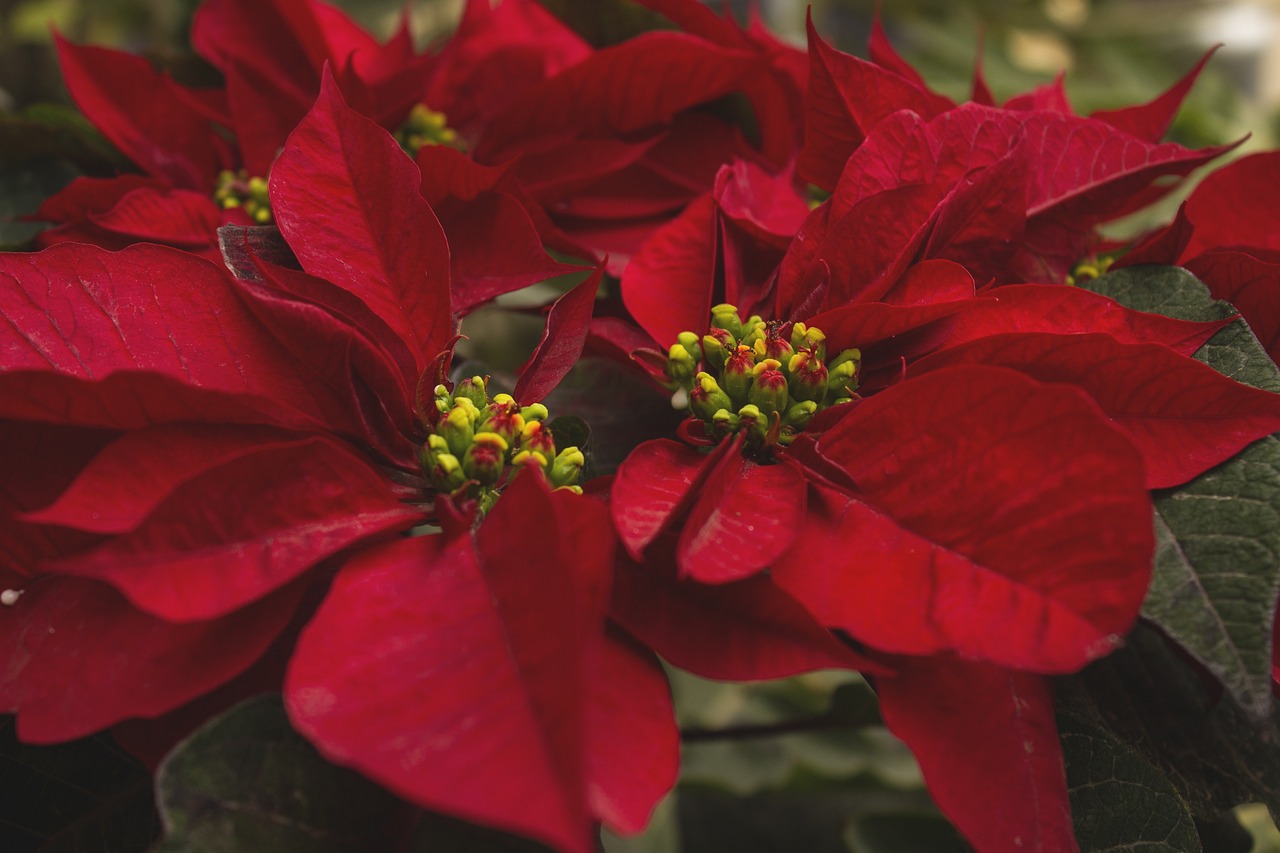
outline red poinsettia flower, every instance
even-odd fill
[[[441,109],[456,110],[465,121],[477,110],[490,115],[517,95],[510,84],[482,75],[464,87],[459,81],[478,66],[520,68],[522,79],[531,82],[536,58],[547,75],[586,48],[547,13],[531,13],[534,4],[510,2],[493,11],[487,3],[472,3],[450,46],[439,55],[416,54],[406,20],[392,40],[381,45],[334,8],[313,0],[212,0],[199,7],[191,34],[195,49],[225,76],[224,88],[192,90],[153,70],[144,59],[116,51],[58,43],[64,76],[73,97],[88,118],[146,175],[78,180],[46,202],[35,216],[60,224],[41,235],[41,245],[77,240],[116,249],[137,241],[159,242],[217,257],[215,229],[225,223],[244,225],[271,221],[266,177],[287,136],[314,104],[328,65],[347,101],[388,130],[398,130],[402,143],[412,150],[429,143],[454,144],[458,138]],[[440,99],[433,111],[423,100]]]
[[[676,738],[665,681],[651,655],[607,626],[604,609],[613,536],[594,499],[546,487],[570,483],[583,463],[580,452],[555,446],[537,401],[565,373],[581,348],[598,272],[552,307],[546,335],[520,379],[527,409],[487,395],[481,381],[437,386],[470,291],[452,279],[457,268],[475,285],[489,275],[507,285],[529,272],[521,264],[538,245],[533,233],[508,233],[516,265],[454,266],[477,250],[453,251],[439,218],[419,192],[420,172],[387,132],[343,105],[336,86],[326,83],[319,102],[288,141],[272,174],[272,198],[281,232],[301,270],[263,258],[260,234],[234,231],[226,235],[240,278],[192,254],[143,244],[114,253],[90,246],[60,245],[37,254],[0,256],[3,470],[0,647],[10,663],[0,681],[0,706],[17,714],[18,735],[31,742],[64,741],[132,718],[161,716],[228,683],[252,666],[291,623],[312,618],[302,596],[342,567],[296,653],[288,700],[298,722],[322,750],[373,775],[418,804],[497,824],[571,850],[587,851],[594,823],[635,831],[675,776]],[[340,644],[349,663],[387,643],[433,657],[433,684],[423,695],[453,698],[459,704],[408,702],[394,726],[387,714],[392,692],[377,694],[323,652],[328,642]],[[463,738],[441,739],[474,702],[474,713],[502,709],[492,736],[521,750],[485,751]],[[645,750],[624,749],[604,734],[626,727],[646,732]],[[483,695],[472,693],[480,637],[488,644]],[[403,534],[432,518],[447,532],[407,538]],[[458,621],[429,636],[421,627],[445,612]],[[442,787],[435,766],[467,767]],[[381,682],[387,691],[401,690],[400,671]],[[453,199],[453,216],[467,221],[466,201]]]
[[[1182,483],[1280,426],[1280,397],[1240,385],[1188,357],[1221,324],[1188,324],[1127,310],[1112,301],[1068,286],[1010,284],[976,293],[966,266],[991,279],[1015,280],[1005,265],[1019,261],[1009,247],[1033,220],[1009,200],[1064,198],[1092,190],[1037,164],[1048,148],[1017,149],[1003,135],[1025,125],[987,107],[967,104],[926,123],[907,113],[883,119],[849,158],[830,200],[805,219],[772,278],[729,276],[746,240],[767,253],[778,237],[725,199],[770,199],[778,184],[763,173],[738,172],[739,191],[717,193],[656,234],[624,275],[624,298],[641,326],[670,345],[668,374],[689,389],[695,446],[660,439],[640,446],[619,469],[613,492],[614,520],[630,558],[643,566],[618,577],[647,579],[619,587],[642,602],[614,601],[620,620],[668,655],[681,638],[636,616],[670,595],[649,576],[730,589],[769,568],[769,587],[780,588],[826,626],[842,630],[895,675],[879,679],[886,720],[915,750],[941,808],[980,849],[1074,849],[1051,696],[1042,675],[1071,672],[1115,647],[1136,616],[1149,576],[1152,548],[1148,490]],[[1125,206],[1150,176],[1120,159],[1115,181],[1097,180],[1112,205]],[[708,334],[688,319],[717,300],[744,297],[755,319],[718,305]],[[1001,778],[1014,800],[983,804],[976,800],[985,778]],[[679,598],[714,602],[718,595],[705,589]],[[1174,160],[1199,156],[1167,149]],[[843,386],[831,388],[843,363]]]

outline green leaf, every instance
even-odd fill
[[[1154,628],[1141,623],[1127,638],[1125,648],[1085,669],[1080,675],[1059,681],[1058,706],[1099,726],[1140,755],[1167,778],[1197,820],[1215,822],[1240,803],[1263,802],[1276,812],[1280,807],[1280,729],[1274,716],[1262,725],[1251,719],[1235,702],[1224,701],[1219,688]],[[1107,807],[1136,815],[1153,793],[1138,784],[1116,788]],[[1082,760],[1075,754],[1082,741],[1063,741],[1068,765]],[[1083,811],[1074,814],[1079,823],[1088,824]],[[1158,794],[1162,786],[1149,783]]]
[[[159,833],[160,826],[153,802],[150,773],[104,733],[65,744],[35,746],[18,742],[12,717],[4,717],[0,724],[0,850],[53,853],[133,853],[147,849]]]
[[[279,695],[250,699],[211,721],[177,747],[162,763],[157,774],[157,796],[166,836],[157,853],[263,850],[275,853],[347,853],[396,849],[395,836],[403,827],[403,804],[354,772],[328,763],[288,724]]]
[[[17,114],[0,114],[0,168],[9,169],[35,161],[58,158],[73,163],[81,172],[97,175],[109,175],[129,169],[128,161],[81,115],[71,108],[50,104],[36,104]]]
[[[1271,639],[1275,603],[1280,590],[1280,441],[1273,435],[1254,443],[1233,459],[1209,471],[1184,486],[1157,494],[1155,501],[1157,548],[1153,580],[1141,614],[1179,643],[1219,679],[1231,695],[1255,722],[1265,719],[1271,710]],[[1211,299],[1205,286],[1186,271],[1171,267],[1130,267],[1090,282],[1088,287],[1133,308],[1191,320],[1213,320],[1235,315],[1229,305]],[[1280,392],[1280,373],[1242,319],[1222,328],[1195,356],[1240,383]]]
[[[48,160],[0,171],[0,251],[12,251],[24,249],[38,233],[48,227],[47,223],[23,221],[23,217],[36,211],[43,201],[60,190],[76,176],[76,170],[61,160]]]
[[[1146,851],[1177,851],[1181,853],[1201,853],[1202,848],[1194,820],[1186,803],[1165,775],[1134,748],[1088,715],[1085,709],[1059,705],[1057,721],[1066,760],[1066,771],[1076,835],[1082,849],[1094,853],[1117,853],[1139,849]]]
[[[865,814],[851,821],[845,833],[845,842],[851,853],[916,853],[927,850],[931,853],[962,853],[970,849],[949,822],[936,812],[886,812]]]

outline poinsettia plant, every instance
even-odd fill
[[[43,228],[26,250],[0,254],[0,709],[8,713],[4,757],[90,799],[6,818],[32,847],[97,833],[115,849],[486,849],[621,850],[642,832],[657,849],[759,849],[780,831],[805,849],[1220,850],[1241,842],[1238,805],[1280,806],[1274,621],[1280,590],[1280,250],[1268,198],[1280,180],[1275,154],[1259,152],[1212,171],[1164,226],[1121,241],[1103,227],[1156,202],[1239,143],[1194,149],[1163,138],[1208,57],[1149,104],[1078,115],[1059,81],[999,103],[978,71],[964,103],[934,92],[874,25],[867,60],[836,49],[810,21],[804,49],[693,0],[586,5],[469,0],[451,37],[419,50],[406,23],[384,44],[319,0],[207,0],[194,16],[191,42],[219,85],[187,87],[135,55],[57,40],[70,95],[128,166],[113,176],[80,176],[37,208]],[[119,776],[88,786],[77,773],[109,765]],[[592,41],[611,14],[626,37]]]

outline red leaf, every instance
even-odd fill
[[[1185,267],[1209,286],[1210,292],[1215,298],[1227,300],[1240,312],[1273,360],[1280,362],[1280,259],[1272,249],[1264,260],[1247,251],[1210,250],[1184,263]]]
[[[671,578],[623,560],[616,569],[611,614],[626,630],[675,666],[706,678],[725,680],[761,680],[785,677],[825,668],[856,669],[873,675],[885,670],[838,641],[802,605],[762,574],[736,582],[712,586]]]
[[[618,468],[611,488],[611,508],[615,527],[623,544],[634,559],[641,560],[643,551],[661,532],[675,521],[688,506],[696,487],[724,454],[737,449],[733,442],[725,442],[709,455],[705,455],[684,444],[664,439],[656,439],[645,442],[631,452]]]
[[[6,609],[0,619],[0,658],[7,662],[0,676],[0,707],[18,714],[18,737],[29,743],[51,743],[84,736],[130,717],[152,717],[171,710],[229,680],[252,664],[290,620],[302,590],[294,586],[218,620],[174,624],[136,610],[114,589],[96,581],[50,576],[30,584],[16,604]]]
[[[898,677],[879,680],[876,684],[886,725],[911,748],[920,765],[931,795],[942,811],[978,850],[1000,853],[1074,853],[1079,850],[1072,823],[1060,742],[1056,729],[1053,698],[1048,681],[1044,677],[952,658],[895,658],[894,665],[902,668]]]
[[[605,269],[601,266],[574,288],[555,301],[548,315],[544,334],[529,360],[522,368],[513,396],[524,406],[539,401],[552,391],[578,361],[587,337],[596,296]]]
[[[562,559],[555,511],[539,478],[522,474],[511,484],[481,526],[475,543],[468,537],[413,537],[361,555],[340,573],[323,605],[302,635],[285,683],[286,703],[295,725],[332,759],[354,767],[419,805],[536,837],[563,850],[585,853],[594,849],[588,819],[590,695],[584,666],[592,642],[600,642],[601,619],[584,588],[600,582],[582,575],[582,567]]]
[[[1146,104],[1128,107],[1115,110],[1095,111],[1090,117],[1107,123],[1140,139],[1150,142],[1156,142],[1165,135],[1184,100],[1208,61],[1221,45],[1210,49],[1184,77],[1168,90]]]
[[[436,211],[449,241],[451,252],[451,288],[454,311],[461,317],[498,296],[556,276],[579,271],[582,267],[557,262],[547,254],[528,211],[514,196],[494,192],[486,192],[469,201],[444,200],[438,205]]]
[[[761,465],[745,457],[740,448],[732,447],[723,455],[698,486],[695,501],[683,522],[677,553],[680,575],[705,583],[721,583],[742,579],[767,567],[792,545],[804,516],[806,483],[799,471],[787,464]]]
[[[1044,285],[1009,285],[984,293],[985,299],[975,301],[959,318],[947,342],[948,347],[994,335],[1013,332],[1050,332],[1060,334],[1105,333],[1122,343],[1161,343],[1188,357],[1230,320],[1194,322],[1131,310],[1109,298],[1075,287]]]
[[[811,14],[807,23],[810,54],[810,69],[805,129],[805,144],[800,154],[798,170],[801,177],[827,190],[834,188],[847,159],[879,122],[898,110],[911,110],[927,118],[954,107],[952,102],[889,70],[836,50],[823,41],[814,28]]]
[[[1194,227],[1190,242],[1183,250],[1182,259],[1188,259],[1210,250],[1236,246],[1264,249],[1280,249],[1280,236],[1268,224],[1275,213],[1270,202],[1271,194],[1280,184],[1280,152],[1265,152],[1244,157],[1212,173],[1201,182],[1186,203],[1185,210]]]
[[[1071,383],[1087,393],[1144,456],[1147,488],[1165,488],[1178,485],[1229,458],[1254,441],[1280,429],[1280,395],[1237,383],[1202,363],[1157,344],[1123,344],[1103,334],[1060,335],[1045,333],[1012,333],[987,337],[935,354],[915,365],[917,373],[957,364],[987,364],[1015,368],[1043,382]]]
[[[182,426],[130,433],[105,451],[103,465],[91,464],[71,489],[95,491],[101,501],[122,503],[111,525],[127,529],[91,551],[46,563],[45,570],[106,580],[118,588],[140,609],[176,623],[220,617],[265,596],[330,556],[359,541],[411,527],[423,514],[399,501],[382,472],[337,443],[323,438],[280,439],[253,447],[247,435],[239,447],[199,429],[189,442]],[[158,463],[173,462],[175,469],[141,495],[131,495],[105,479],[114,470],[151,454],[154,435]],[[108,527],[75,495],[76,503],[29,516],[32,520],[100,531]],[[200,453],[219,451],[224,455],[200,471]]]
[[[177,187],[211,193],[219,167],[224,166],[216,136],[207,119],[176,93],[176,84],[152,69],[144,59],[114,50],[72,44],[59,37],[55,39],[64,79],[77,105],[106,137],[149,174],[166,179]]]
[[[1109,426],[1079,390],[1038,383],[1008,369],[967,366],[907,380],[857,404],[818,439],[817,450],[848,474],[858,491],[851,497],[827,490],[818,491],[799,539],[805,544],[774,566],[774,579],[814,611],[824,624],[840,627],[875,648],[912,655],[953,650],[967,657],[1043,672],[1072,671],[1113,649],[1136,615],[1147,586],[1154,546],[1141,459],[1126,439]]]
[[[725,48],[686,34],[673,32],[649,32],[602,50],[531,88],[496,119],[475,153],[478,160],[491,163],[504,158],[524,142],[548,134],[560,135],[570,127],[583,136],[618,136],[668,123],[678,112],[719,97],[741,87],[743,79],[757,67],[758,59],[749,52]]]
[[[277,223],[305,270],[345,289],[362,299],[410,346],[420,369],[454,334],[449,277],[450,250],[440,223],[419,193],[420,173],[387,132],[346,107],[331,77],[326,77],[315,107],[293,133],[271,171],[271,200]]]
[[[643,832],[656,804],[674,785],[678,774],[680,743],[666,674],[652,653],[612,627],[587,657],[584,675],[588,692],[586,725],[588,798],[591,812],[615,831],[627,835]]]
[[[181,247],[206,247],[216,242],[216,231],[223,221],[223,212],[216,207],[210,197],[204,194],[179,189],[161,190],[149,187],[141,187],[124,194],[111,209],[100,213],[91,211],[86,218],[100,228],[129,237],[132,242],[154,242]]]
[[[0,295],[7,321],[0,330],[0,416],[63,423],[130,428],[174,421],[251,422],[305,429],[325,428],[357,435],[361,431],[343,399],[267,334],[242,302],[231,280],[211,263],[173,249],[143,243],[116,254],[67,243],[36,254],[13,254],[0,257]]]
[[[653,232],[640,251],[627,266],[623,274],[621,288],[623,300],[629,313],[663,350],[673,344],[681,331],[702,332],[709,322],[715,271],[715,202],[708,196],[703,196],[692,203],[679,215]]]

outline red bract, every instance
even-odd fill
[[[1280,241],[1269,224],[1270,211],[1265,207],[1269,189],[1280,186],[1280,157],[1273,152],[1247,156],[1218,170],[1201,182],[1179,211],[1176,220],[1117,262],[1118,266],[1146,263],[1179,264],[1206,283],[1215,298],[1227,300],[1239,310],[1273,359],[1280,359]]]
[[[302,637],[286,683],[286,699],[294,722],[336,760],[356,767],[417,803],[537,837],[569,852],[596,849],[588,833],[590,816],[634,832],[643,827],[656,798],[675,781],[677,746],[665,681],[653,658],[603,629],[613,543],[604,506],[569,493],[548,494],[536,476],[520,475],[475,534],[466,529],[395,543],[350,564],[337,578],[330,595]],[[611,747],[622,730],[634,739],[632,748]]]
[[[325,82],[318,102],[285,144],[272,176],[272,195],[285,245],[255,230],[229,230],[225,246],[241,277],[173,248],[142,244],[117,253],[68,244],[38,254],[1,256],[0,409],[4,479],[0,503],[0,579],[14,601],[0,613],[0,645],[10,663],[0,681],[0,707],[17,713],[19,735],[35,742],[70,739],[133,717],[162,715],[227,683],[254,663],[298,614],[303,594],[359,553],[304,638],[298,671],[315,670],[308,649],[336,641],[352,661],[363,630],[392,645],[429,640],[418,631],[437,612],[465,615],[447,590],[491,607],[487,583],[503,590],[503,607],[477,629],[515,668],[497,693],[467,694],[473,659],[459,655],[434,662],[428,695],[449,696],[516,723],[513,708],[531,702],[512,735],[523,740],[519,760],[504,751],[474,786],[447,776],[451,797],[441,797],[431,768],[408,772],[385,714],[389,695],[330,683],[330,708],[372,701],[356,757],[346,753],[352,732],[315,722],[315,691],[289,694],[300,724],[325,750],[365,769],[419,803],[490,821],[574,850],[584,850],[594,822],[636,832],[675,775],[675,734],[665,682],[652,657],[604,623],[614,537],[602,505],[566,492],[550,493],[536,471],[520,473],[488,522],[477,520],[477,506],[464,487],[429,509],[438,488],[423,458],[438,459],[427,410],[454,343],[459,315],[493,295],[566,269],[547,258],[531,228],[508,235],[513,247],[494,282],[451,261],[480,253],[478,246],[454,246],[420,190],[419,171],[388,133],[344,105],[335,83]],[[554,307],[546,336],[520,382],[534,397],[550,391],[581,351],[599,272]],[[349,590],[347,577],[393,575],[426,597],[396,594],[396,606],[420,606],[414,618],[367,623],[386,590]],[[576,475],[582,454],[566,447],[542,466],[557,485]],[[525,810],[491,794],[498,775],[531,786]],[[620,725],[645,733],[644,751],[621,750],[608,735]],[[468,221],[470,204],[492,202],[484,191],[453,200],[447,221]],[[434,516],[449,532],[434,537],[396,538]],[[466,740],[458,740],[446,759],[457,766],[480,767]],[[296,258],[301,270],[266,260],[267,251]],[[529,589],[548,607],[530,622]],[[548,438],[529,428],[536,445],[551,454]],[[391,752],[400,754],[396,773],[385,766]]]
[[[1137,616],[1153,559],[1148,489],[1181,484],[1280,427],[1280,397],[1234,383],[1188,357],[1223,324],[1187,323],[1131,311],[1104,297],[1064,286],[1016,284],[1027,275],[1059,282],[1094,244],[1093,225],[1146,199],[1145,187],[1159,174],[1181,174],[1215,154],[1148,142],[1180,94],[1108,121],[1072,116],[1063,102],[1049,110],[1052,92],[1003,108],[933,103],[926,115],[877,109],[864,91],[837,81],[870,75],[910,89],[920,83],[904,70],[844,61],[818,45],[833,100],[818,126],[849,131],[831,198],[809,214],[776,202],[796,194],[762,171],[740,171],[653,236],[623,276],[623,301],[662,351],[684,330],[694,333],[667,357],[671,377],[712,369],[705,317],[722,300],[779,322],[777,336],[786,341],[795,322],[822,329],[827,359],[845,347],[860,347],[860,399],[819,412],[789,446],[724,441],[711,452],[660,440],[643,444],[620,466],[613,490],[614,521],[636,568],[622,571],[614,612],[663,654],[715,673],[717,667],[689,649],[698,638],[644,614],[649,604],[714,609],[737,584],[762,581],[761,569],[821,624],[845,632],[879,664],[902,675],[879,678],[887,723],[914,747],[939,806],[980,849],[1074,849],[1061,756],[1043,674],[1072,672],[1114,648]],[[689,433],[696,443],[710,444],[745,414],[741,390],[717,422],[704,412]],[[1010,799],[978,803],[973,796],[985,771],[996,775]],[[927,693],[957,718],[961,750]],[[975,292],[973,279],[1009,284]],[[700,393],[709,402],[722,390],[714,381]],[[649,367],[660,360],[629,343]],[[966,676],[992,690],[963,689]],[[764,369],[758,342],[752,375]]]

